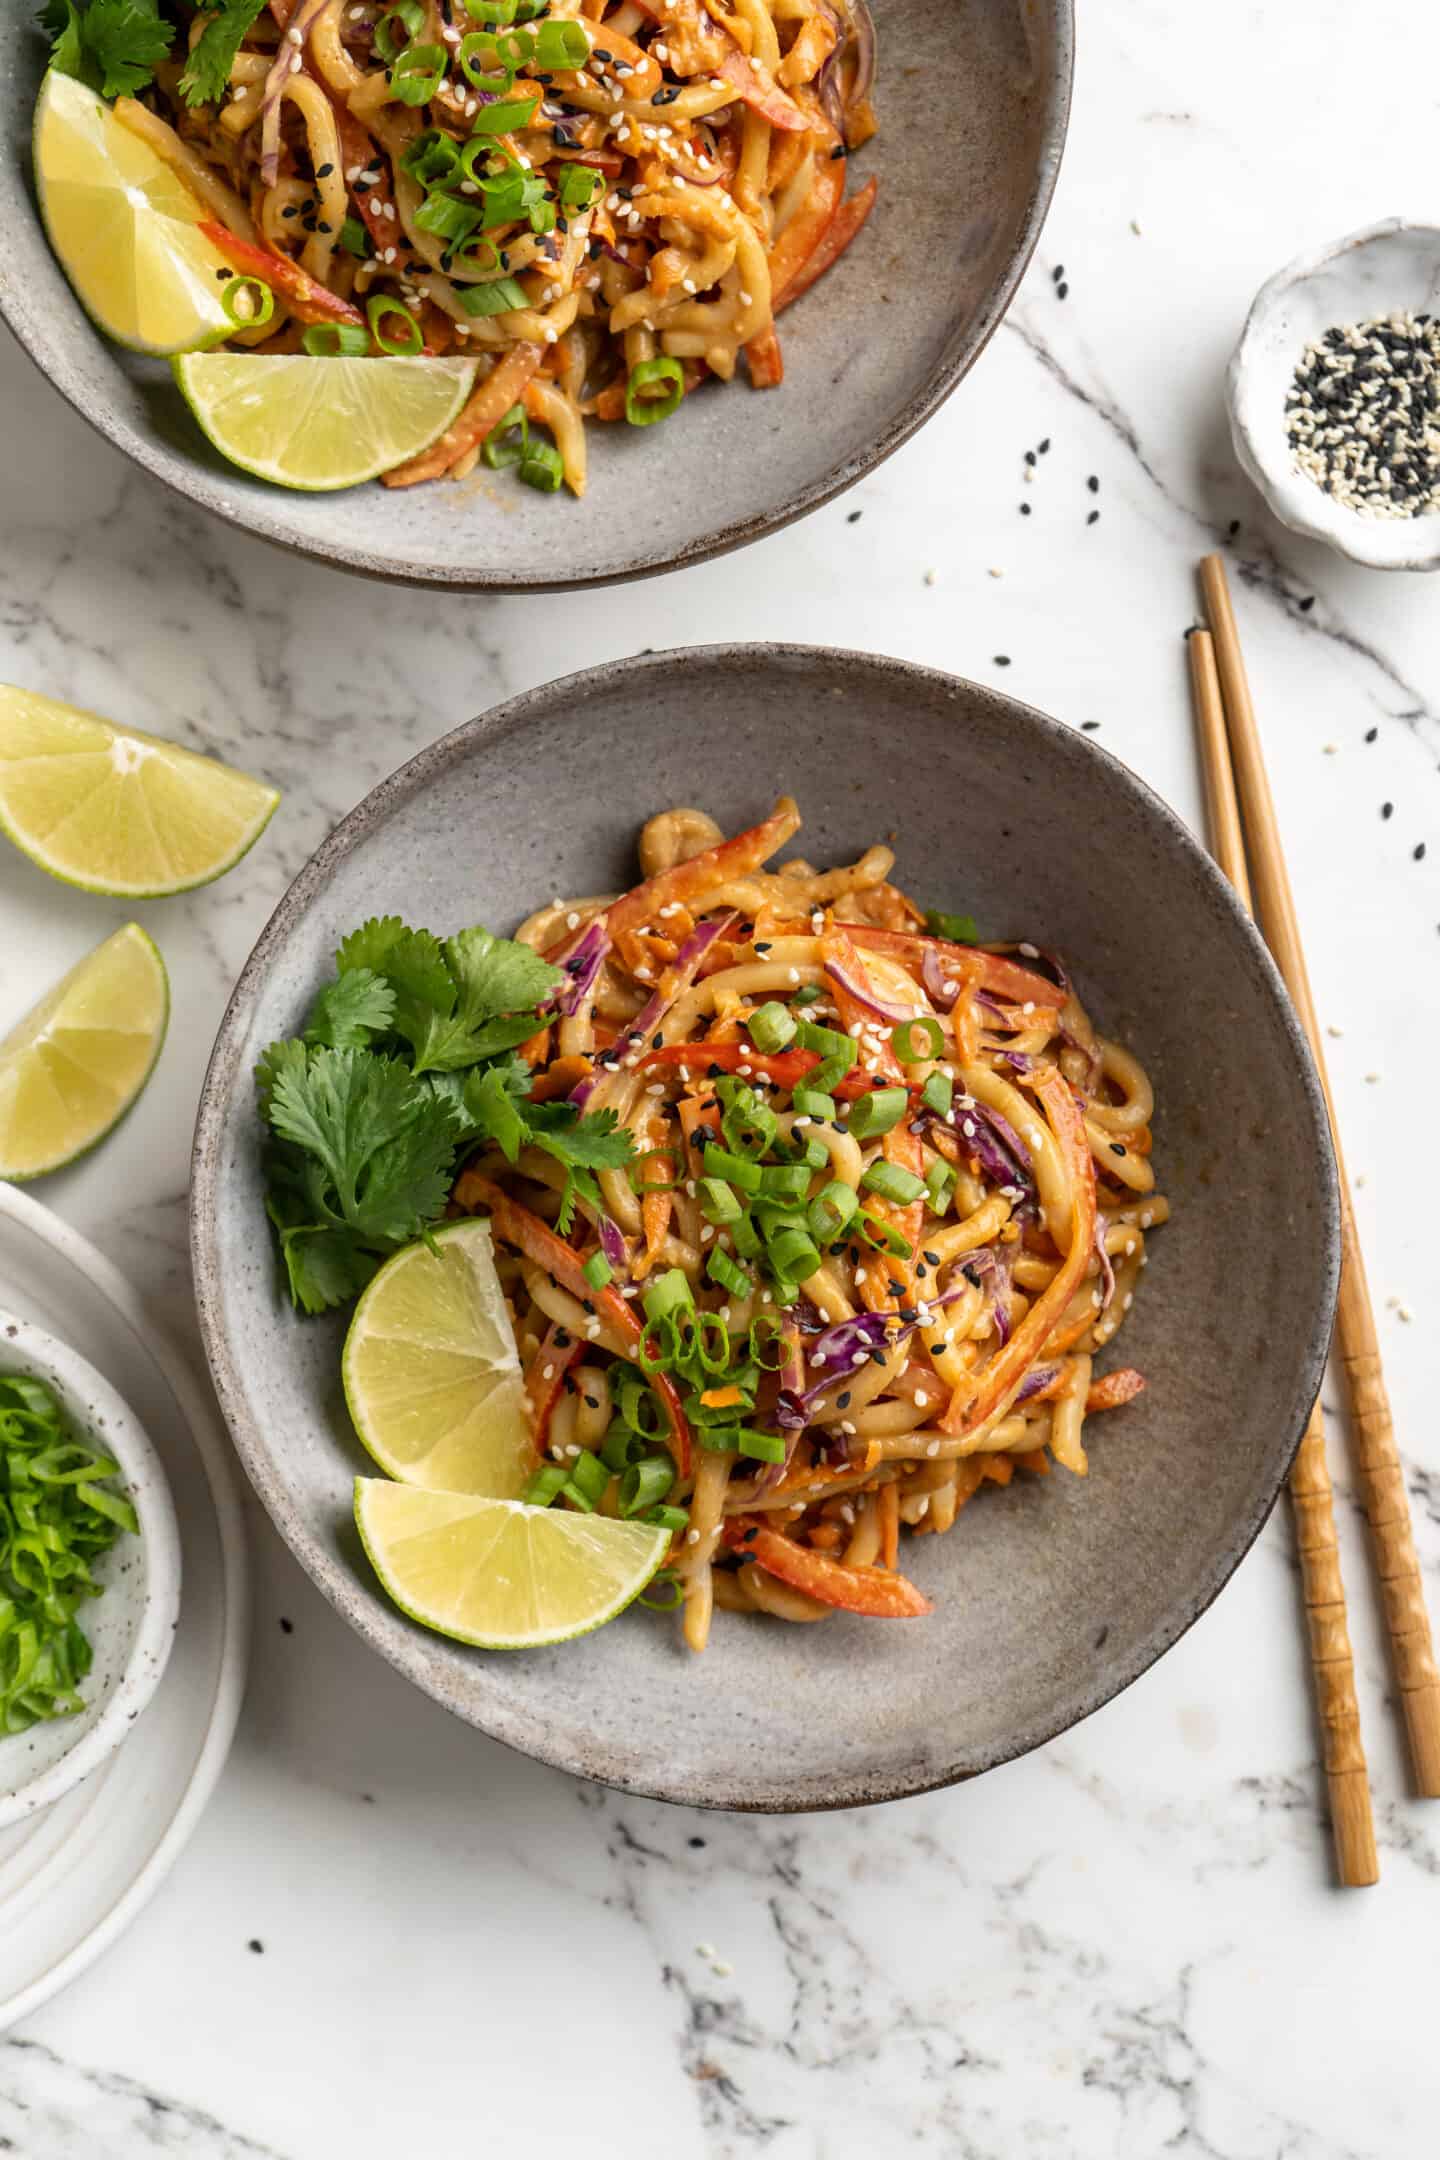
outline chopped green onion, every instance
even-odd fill
[[[921,1092],[921,1102],[928,1109],[943,1117],[948,1117],[953,1106],[954,1084],[948,1075],[937,1071],[929,1075]]]
[[[905,1115],[909,1098],[904,1087],[885,1087],[859,1098],[852,1107],[848,1127],[850,1133],[856,1140],[877,1137],[893,1129]]]
[[[727,1077],[716,1083],[715,1092],[724,1107],[721,1120],[722,1134],[728,1146],[738,1154],[759,1158],[774,1141],[778,1132],[777,1115],[743,1079]]]
[[[452,276],[482,279],[490,278],[500,267],[500,252],[494,242],[481,232],[472,232],[463,239],[447,248],[442,261]]]
[[[450,242],[463,241],[480,226],[482,213],[476,206],[438,189],[433,189],[414,214],[414,223],[418,229]]]
[[[762,1169],[762,1193],[796,1201],[804,1199],[808,1192],[813,1172],[807,1163],[767,1166]]]
[[[894,1204],[904,1206],[912,1204],[923,1197],[926,1189],[923,1180],[901,1167],[882,1160],[876,1160],[863,1171],[860,1183],[863,1188]]]
[[[528,126],[536,113],[540,93],[537,85],[535,101],[508,100],[480,107],[471,117],[472,133],[484,136],[497,135]]]
[[[694,1436],[701,1448],[709,1452],[733,1452],[738,1427],[718,1424],[699,1424],[694,1427]]]
[[[548,1507],[565,1487],[569,1474],[565,1466],[558,1464],[546,1464],[536,1471],[520,1496],[525,1504]]]
[[[369,247],[367,230],[362,220],[353,216],[347,216],[342,222],[338,236],[341,247],[353,256],[363,259],[368,255]]]
[[[444,47],[438,44],[410,44],[401,52],[389,70],[389,85],[392,95],[407,104],[418,107],[427,104],[435,97],[446,75],[447,57]]]
[[[666,1500],[674,1484],[674,1464],[668,1456],[654,1455],[632,1465],[621,1476],[618,1494],[619,1511],[622,1517],[631,1517]]]
[[[520,463],[518,476],[522,482],[542,492],[557,492],[563,480],[563,463],[560,452],[551,442],[535,436]],[[673,1190],[677,1181],[673,1181],[669,1186],[649,1186],[648,1190]]]
[[[301,341],[303,349],[309,356],[363,358],[370,352],[371,342],[369,331],[357,325],[326,323],[309,325],[304,330]]]
[[[735,1437],[738,1453],[743,1457],[773,1463],[784,1463],[787,1451],[787,1443],[783,1436],[742,1427]]]
[[[891,1225],[862,1209],[858,1219],[858,1234],[870,1246],[898,1258],[907,1259],[913,1254],[913,1246]]]
[[[424,337],[417,319],[403,303],[392,297],[382,294],[370,296],[365,305],[373,339],[383,352],[396,356],[415,357],[423,351]],[[406,326],[404,337],[393,337],[382,325],[393,316]]]
[[[792,1094],[792,1105],[796,1113],[821,1122],[833,1123],[837,1119],[838,1111],[835,1099],[828,1094],[820,1093],[808,1087],[799,1087]]]
[[[640,1373],[628,1368],[611,1366],[610,1379],[620,1417],[626,1426],[649,1441],[659,1440],[667,1428],[667,1416],[663,1406]],[[622,1375],[617,1382],[617,1370]]]
[[[650,1452],[650,1444],[646,1437],[616,1420],[611,1424],[601,1442],[598,1451],[601,1459],[617,1475],[623,1472],[635,1462],[644,1458]]]
[[[601,185],[601,174],[594,168],[574,160],[566,160],[561,165],[557,186],[560,202],[567,211],[582,210],[590,205]]]
[[[502,95],[513,87],[518,68],[534,55],[534,38],[528,31],[468,33],[461,41],[457,53],[457,61],[468,83],[487,94]]]
[[[857,1053],[855,1043],[848,1035],[811,1022],[799,1022],[797,1026],[795,1040],[797,1047],[814,1050],[820,1055],[821,1063],[806,1075],[806,1087],[821,1092],[830,1092],[835,1085],[855,1065]]]
[[[460,166],[460,149],[452,137],[432,127],[420,133],[401,155],[399,163],[423,188],[449,180]]]
[[[517,12],[517,0],[465,0],[466,9],[472,19],[488,21],[493,23],[508,24],[515,21]]]
[[[226,282],[221,295],[223,308],[230,320],[241,330],[262,327],[272,319],[275,308],[274,292],[264,280],[254,276],[238,275]],[[242,304],[241,295],[248,296]]]
[[[743,1212],[741,1204],[730,1186],[719,1179],[705,1177],[698,1182],[698,1195],[702,1211],[709,1222],[718,1226],[734,1222]]]
[[[743,1215],[729,1226],[729,1234],[737,1252],[745,1259],[755,1259],[761,1252],[761,1240],[756,1226],[748,1215]]]
[[[528,419],[523,404],[517,402],[500,420],[485,439],[482,454],[485,463],[492,470],[506,469],[520,463],[528,445],[529,434]]]
[[[845,1181],[837,1179],[826,1186],[809,1204],[806,1218],[812,1234],[821,1245],[833,1243],[845,1230],[858,1211],[859,1201],[855,1189]]]
[[[569,1464],[567,1490],[578,1487],[593,1505],[598,1503],[607,1489],[611,1474],[609,1468],[597,1454],[583,1449]]]
[[[783,1228],[769,1241],[768,1254],[771,1267],[777,1276],[788,1281],[804,1282],[816,1273],[821,1263],[820,1252],[805,1230],[798,1227]]]
[[[425,9],[420,0],[395,0],[395,4],[375,23],[373,31],[374,47],[382,61],[388,65],[394,62],[412,39],[418,34],[425,21]],[[396,27],[405,32],[403,44],[396,40]]]
[[[706,1262],[706,1272],[716,1284],[730,1295],[743,1299],[752,1295],[754,1285],[747,1273],[721,1248],[717,1246],[710,1249]]]
[[[625,408],[627,421],[634,426],[649,426],[670,417],[682,403],[685,393],[683,368],[678,360],[668,356],[658,356],[638,363],[630,372],[626,385]]]
[[[747,1029],[758,1050],[767,1055],[777,1054],[785,1049],[795,1037],[797,1023],[785,1005],[777,1001],[769,1001],[745,1016]]]
[[[528,297],[514,278],[505,277],[458,290],[456,296],[465,312],[472,317],[496,315],[529,307]]]
[[[948,1211],[957,1182],[957,1174],[953,1167],[941,1160],[937,1160],[930,1165],[925,1176],[925,1183],[931,1209],[937,1215],[943,1215]]]
[[[970,945],[976,944],[979,940],[979,931],[974,918],[969,915],[956,915],[937,910],[929,910],[925,916],[927,930],[932,934],[947,941]]]
[[[911,1064],[938,1057],[943,1049],[945,1041],[944,1031],[933,1016],[921,1015],[902,1022],[891,1031],[890,1042],[896,1057],[903,1064]]]
[[[590,41],[582,24],[570,18],[540,22],[534,34],[534,54],[537,68],[544,73],[580,68],[589,59]]]
[[[804,1008],[820,1002],[824,994],[822,987],[816,984],[806,984],[792,992],[789,1002],[792,1007]]]
[[[642,1518],[646,1523],[669,1530],[674,1535],[679,1535],[688,1528],[690,1517],[688,1509],[669,1505],[659,1505],[648,1510]]]
[[[672,1268],[659,1278],[646,1290],[643,1301],[645,1313],[652,1325],[657,1325],[668,1315],[678,1316],[694,1312],[694,1299],[688,1279],[680,1268]]]
[[[703,1169],[708,1176],[725,1181],[743,1192],[756,1193],[761,1189],[761,1174],[758,1165],[743,1156],[729,1152],[711,1143],[707,1143],[703,1151]]]
[[[827,1168],[830,1161],[829,1152],[818,1139],[802,1139],[798,1144],[792,1140],[793,1153],[790,1160],[798,1164],[804,1164],[812,1173]]]
[[[684,1602],[684,1587],[677,1573],[673,1569],[661,1568],[651,1579],[649,1584],[637,1601],[641,1606],[659,1613],[675,1612]]]
[[[751,1323],[748,1334],[748,1346],[751,1360],[764,1371],[775,1372],[780,1370],[786,1361],[789,1349],[785,1329],[773,1315],[762,1313]],[[768,1354],[773,1352],[773,1360]]]
[[[583,1276],[593,1289],[601,1290],[613,1279],[614,1269],[602,1249],[597,1249],[585,1262],[582,1269]]]

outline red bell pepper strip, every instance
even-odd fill
[[[963,981],[977,981],[990,992],[1018,1003],[1030,1002],[1058,1010],[1066,1004],[1068,993],[1057,984],[1003,956],[928,935],[890,931],[852,923],[846,929],[854,944],[878,951],[919,967],[927,949],[934,951],[947,971]]]
[[[533,1261],[578,1300],[594,1309],[607,1327],[624,1341],[631,1352],[640,1341],[644,1329],[629,1303],[608,1285],[597,1290],[584,1276],[581,1256],[530,1210],[511,1199],[495,1181],[476,1171],[465,1171],[456,1185],[454,1199],[464,1210],[488,1209],[495,1234]],[[667,1374],[656,1372],[649,1381],[665,1406],[670,1425],[670,1449],[680,1475],[689,1474],[691,1455],[690,1432],[679,1397]]]
[[[566,1375],[583,1353],[583,1346],[568,1329],[552,1322],[539,1346],[525,1379],[524,1390],[532,1421],[532,1433],[537,1454],[543,1456],[546,1450],[550,1421],[563,1389]]]
[[[754,109],[772,126],[786,132],[798,133],[808,131],[811,121],[777,84],[766,69],[756,66],[748,56],[735,49],[713,72],[734,89],[741,100]]]
[[[822,235],[804,261],[791,271],[782,287],[772,290],[772,312],[777,314],[802,296],[828,271],[845,251],[866,223],[876,199],[877,181],[873,177],[856,194],[838,206]]]
[[[958,1387],[937,1425],[944,1433],[965,1437],[978,1430],[1012,1396],[1059,1321],[1083,1279],[1092,1256],[1096,1210],[1094,1167],[1082,1114],[1073,1090],[1057,1067],[1039,1071],[1031,1081],[1044,1106],[1066,1162],[1073,1193],[1073,1215],[1069,1249],[1056,1274],[1011,1337],[979,1376],[978,1392]]]
[[[751,1518],[739,1517],[726,1526],[725,1541],[766,1572],[821,1603],[868,1617],[898,1619],[923,1617],[933,1612],[933,1605],[905,1576],[877,1567],[847,1565],[796,1543]]]
[[[198,228],[243,274],[263,281],[281,296],[295,317],[304,324],[342,324],[364,327],[365,317],[352,305],[309,276],[297,262],[239,238],[217,222],[205,219]]]
[[[745,1042],[694,1042],[663,1045],[640,1058],[638,1069],[656,1068],[676,1071],[686,1081],[701,1082],[716,1068],[728,1073],[739,1072],[792,1092],[822,1061],[819,1053],[808,1050],[794,1050],[772,1055],[761,1054]],[[843,1100],[853,1100],[871,1091],[871,1081],[858,1066],[842,1077],[832,1092]]]
[[[694,910],[692,903],[737,878],[757,870],[798,831],[801,822],[797,806],[789,797],[781,799],[771,817],[754,827],[660,873],[622,895],[608,909],[605,922],[613,939],[660,917],[661,909],[678,903]]]
[[[1093,1382],[1088,1390],[1086,1402],[1087,1415],[1120,1407],[1134,1399],[1147,1386],[1144,1377],[1134,1368],[1123,1368],[1114,1371]]]

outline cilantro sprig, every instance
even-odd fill
[[[442,1215],[459,1157],[480,1142],[493,1141],[512,1164],[527,1145],[551,1155],[566,1170],[558,1227],[566,1234],[579,1201],[600,1206],[596,1171],[626,1164],[634,1143],[610,1111],[584,1116],[570,1103],[531,1103],[529,1066],[515,1051],[544,1024],[543,1007],[567,978],[530,948],[475,927],[445,940],[386,916],[371,920],[346,938],[336,955],[336,974],[316,995],[300,1037],[270,1045],[257,1069],[261,1114],[267,1128],[267,1209],[276,1232],[289,1293],[298,1310],[317,1314],[355,1297],[388,1254],[426,1231]]]
[[[152,82],[157,66],[175,50],[180,35],[172,13],[158,0],[44,0],[39,10],[40,27],[52,37],[51,65],[60,73],[76,77],[106,98],[137,94]],[[188,106],[217,103],[224,97],[235,58],[246,35],[264,10],[268,0],[207,0],[199,12],[203,26],[188,54],[178,87]]]

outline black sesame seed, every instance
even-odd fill
[[[288,1617],[282,1616],[279,1619],[279,1625],[282,1633],[289,1635],[293,1632],[293,1623]]]
[[[1063,301],[1068,297],[1069,288],[1068,284],[1064,282],[1057,283],[1056,292],[1057,298]]]
[[[1087,527],[1092,526],[1099,521],[1101,513],[1097,509],[1091,511],[1088,515],[1086,521]]]
[[[1082,731],[1087,732],[1095,732],[1100,729],[1101,723],[1097,720],[1092,719],[1081,723]]]
[[[1418,862],[1424,860],[1427,852],[1427,844],[1422,841],[1415,846],[1412,852],[1413,859]]]
[[[1364,739],[1366,743],[1373,743],[1378,737],[1378,726],[1372,726],[1365,734]]]
[[[864,511],[856,510],[848,514],[846,522],[852,525],[858,523],[861,519]]]
[[[1086,485],[1089,491],[1093,494],[1098,494],[1100,486],[1099,475],[1092,474],[1087,479]]]
[[[1310,595],[1300,600],[1298,604],[1300,612],[1309,613],[1313,608],[1315,604],[1315,595]]]
[[[1020,515],[1028,517],[1032,514],[1031,509],[1031,505],[1027,503],[1023,503],[1019,505]]]
[[[1385,801],[1381,807],[1381,814],[1382,818],[1387,820],[1393,815],[1394,805],[1392,801]]]
[[[994,656],[994,664],[998,667],[1007,667],[1012,664],[1010,656],[1003,654],[998,654]]]

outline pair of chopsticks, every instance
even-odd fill
[[[1328,1106],[1340,1181],[1342,1257],[1336,1336],[1349,1399],[1354,1470],[1364,1507],[1417,1791],[1440,1798],[1440,1683],[1361,1251],[1288,876],[1222,559],[1212,554],[1199,567],[1208,627],[1189,633],[1189,662],[1214,853],[1248,910],[1255,914],[1307,1033]],[[1290,1483],[1336,1853],[1342,1884],[1372,1885],[1379,1871],[1320,1406],[1317,1399],[1298,1452]]]

